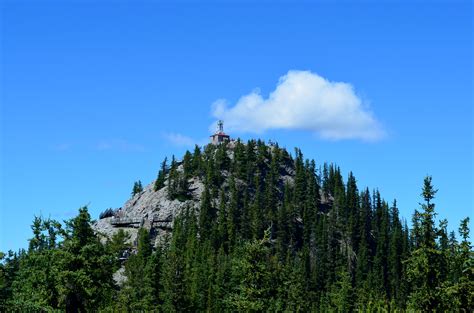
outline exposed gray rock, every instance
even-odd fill
[[[93,226],[98,233],[102,234],[104,240],[113,236],[119,229],[123,229],[130,234],[130,238],[129,243],[135,246],[137,237],[138,229],[141,226],[149,229],[153,228],[155,232],[151,232],[156,245],[170,230],[175,217],[186,207],[199,207],[199,200],[203,191],[204,187],[203,183],[197,178],[193,178],[190,182],[190,189],[192,192],[192,198],[186,201],[170,200],[167,195],[168,191],[167,185],[158,191],[154,191],[154,182],[146,186],[143,191],[137,194],[127,201],[116,213],[114,217],[110,217],[98,220]],[[113,225],[114,219],[122,219],[128,221],[138,222],[138,223],[119,225]],[[157,220],[164,221],[169,221],[166,228],[154,227]],[[179,166],[178,171],[182,171],[182,166]]]
[[[125,269],[123,266],[113,274],[113,278],[115,282],[118,286],[122,286],[123,284],[127,279],[125,275]]]

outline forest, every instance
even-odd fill
[[[136,245],[130,244],[128,232],[121,230],[109,239],[92,229],[93,220],[86,207],[80,208],[76,217],[63,222],[35,216],[31,226],[32,235],[27,249],[0,253],[0,311],[35,312],[281,312],[474,312],[474,254],[469,235],[469,217],[464,219],[449,233],[447,220],[438,220],[435,205],[437,191],[431,176],[420,178],[420,198],[412,201],[419,206],[408,220],[400,216],[396,200],[385,201],[377,189],[360,188],[352,171],[344,178],[338,166],[306,159],[298,148],[293,154],[275,144],[253,139],[244,143],[238,140],[231,144],[209,145],[186,152],[179,162],[173,157],[168,165],[167,158],[162,162],[154,186],[156,191],[167,187],[169,198],[184,201],[192,196],[188,181],[195,176],[205,184],[198,207],[189,206],[174,219],[172,232],[157,245],[152,244],[150,229],[140,228]],[[120,284],[115,283],[113,274],[124,268],[125,280]],[[141,192],[142,184],[134,183],[132,194]],[[121,256],[128,248],[134,252],[126,259]],[[102,216],[114,214],[108,210]]]

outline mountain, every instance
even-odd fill
[[[96,221],[92,220],[86,207],[80,209],[78,215],[62,224],[50,219],[34,218],[29,250],[0,256],[0,311],[59,311],[78,312],[92,311],[233,312],[270,312],[437,311],[472,311],[474,307],[474,256],[469,237],[468,217],[461,222],[458,236],[448,232],[446,219],[436,223],[435,200],[436,191],[429,175],[423,180],[422,203],[413,215],[410,228],[400,216],[396,202],[387,203],[377,190],[360,189],[352,171],[344,179],[338,166],[331,164],[320,164],[305,158],[299,148],[292,153],[274,143],[252,140],[245,143],[229,139],[222,131],[213,136],[211,144],[188,151],[179,160],[174,157],[162,162],[155,181],[143,188],[141,182],[135,182],[130,199],[120,209],[104,211]]]
[[[238,165],[235,161],[235,150],[237,150],[237,158],[244,158],[245,153],[253,148],[254,158],[261,158],[256,166],[258,179],[265,180],[272,163],[272,157],[277,157],[276,163],[277,172],[274,178],[277,201],[282,202],[285,184],[294,186],[296,169],[294,160],[287,151],[274,144],[266,145],[261,141],[251,141],[247,144],[237,141],[232,141],[221,145],[210,144],[206,146],[202,156],[199,147],[192,156],[189,152],[181,161],[175,160],[171,167],[165,170],[164,182],[161,188],[156,188],[156,180],[149,184],[139,192],[135,193],[123,206],[110,212],[107,216],[98,220],[94,225],[94,229],[109,239],[121,229],[126,231],[131,235],[130,242],[136,244],[138,229],[143,227],[149,230],[152,235],[152,240],[157,246],[162,238],[171,233],[174,219],[188,207],[199,213],[203,192],[206,187],[206,168],[213,167],[212,162],[220,163],[220,177],[215,179],[220,183],[212,185],[214,197],[212,200],[215,206],[219,206],[219,199],[216,192],[217,187],[228,193],[231,176],[232,176],[241,189],[245,189],[252,198],[255,194],[255,187],[251,178],[245,176],[256,174],[237,169]],[[187,190],[181,192],[185,197],[170,196],[170,185],[177,180],[182,180],[184,175],[186,180]],[[321,207],[327,207],[330,203],[331,195],[325,196],[321,189],[314,201]],[[170,175],[171,170],[179,174],[175,181]],[[240,166],[248,167],[247,161]],[[200,164],[194,168],[192,163]]]

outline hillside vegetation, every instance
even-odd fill
[[[474,308],[474,256],[469,237],[468,217],[460,222],[458,237],[454,232],[448,233],[446,220],[437,221],[434,201],[436,193],[431,177],[426,177],[421,187],[420,207],[414,213],[409,224],[400,217],[396,202],[386,202],[377,190],[360,189],[352,172],[344,179],[339,168],[331,164],[318,165],[312,160],[306,160],[298,148],[293,155],[276,145],[253,140],[245,143],[237,141],[187,152],[179,162],[173,157],[170,162],[163,161],[152,191],[165,194],[168,201],[177,201],[183,204],[173,219],[172,230],[158,235],[153,227],[140,227],[135,244],[130,243],[130,234],[122,228],[107,239],[94,229],[87,208],[80,208],[78,216],[62,224],[53,220],[35,217],[32,227],[33,233],[28,250],[2,255],[3,261],[0,266],[0,311],[55,311],[84,312],[88,311],[239,312],[352,312],[407,311],[437,311],[472,312]],[[141,182],[136,182],[132,192],[134,197],[144,192]],[[101,217],[110,218],[117,212],[108,210]],[[198,182],[203,184],[198,194],[193,188]]]

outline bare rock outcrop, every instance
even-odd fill
[[[116,211],[113,217],[109,217],[97,220],[92,227],[100,234],[104,240],[111,237],[121,229],[125,230],[130,236],[129,243],[135,245],[139,226],[151,229],[152,239],[156,244],[168,233],[171,231],[174,219],[184,208],[189,207],[197,208],[204,188],[203,184],[198,178],[194,178],[189,181],[192,194],[191,199],[184,201],[168,199],[168,187],[166,186],[156,191],[154,189],[154,182],[146,186],[143,191],[130,198],[122,207]]]

